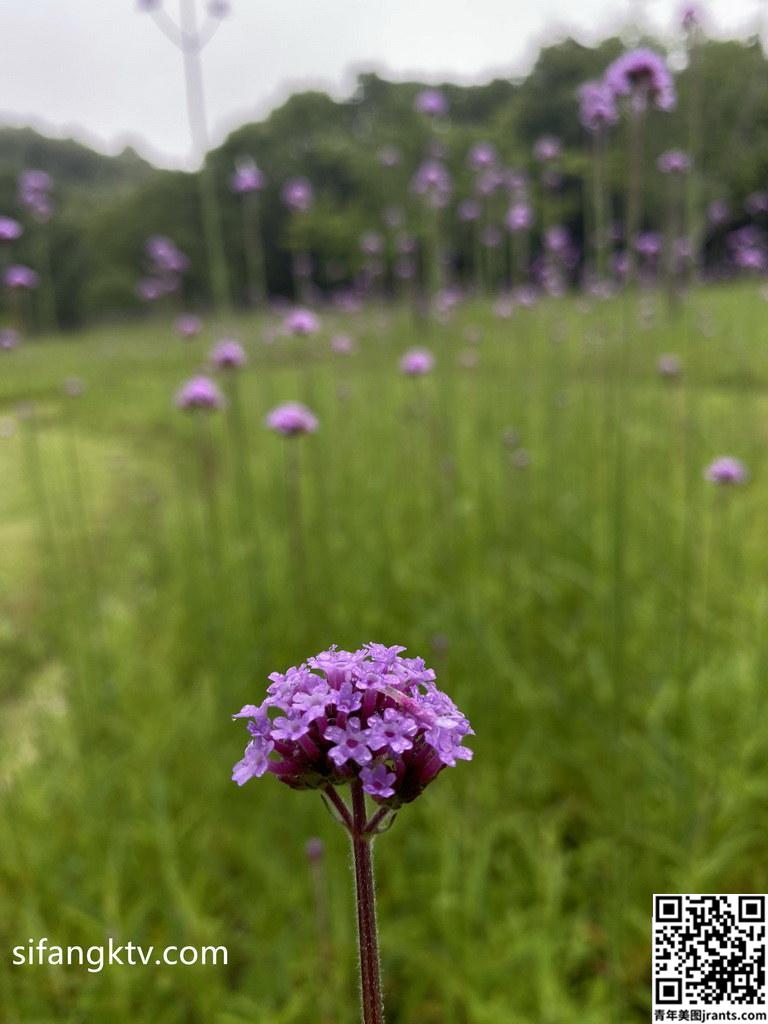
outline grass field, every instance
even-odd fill
[[[376,842],[382,958],[390,1024],[624,1024],[648,1019],[651,893],[768,891],[768,534],[768,330],[763,300],[747,285],[694,292],[671,320],[660,297],[552,301],[499,320],[484,306],[464,305],[446,326],[419,324],[406,311],[324,316],[314,339],[269,338],[272,324],[255,318],[235,325],[251,359],[242,375],[221,382],[231,393],[226,412],[194,416],[173,408],[174,390],[203,364],[215,334],[184,343],[160,323],[101,329],[0,354],[0,799],[0,948],[44,935],[59,943],[226,944],[228,968],[113,968],[96,975],[72,968],[18,967],[0,970],[0,1019],[11,1024],[350,1024],[357,1019],[354,922],[347,842],[314,793],[294,793],[269,778],[238,789],[229,779],[245,738],[229,714],[262,697],[266,676],[326,647],[379,640],[423,655],[475,726],[475,760],[447,773]],[[263,428],[264,415],[276,402],[304,400],[321,419],[317,435],[285,441]],[[325,840],[331,940],[321,941],[305,843],[314,835]],[[752,477],[745,487],[719,488],[704,480],[705,465],[723,453],[742,458]],[[398,373],[399,355],[415,343],[435,350],[436,372],[418,380]],[[685,369],[679,380],[660,377],[655,361],[664,352],[678,353]],[[328,340],[339,329],[356,337],[357,353],[333,355]],[[80,397],[65,396],[62,382],[75,375],[88,385]]]

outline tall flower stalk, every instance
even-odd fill
[[[210,147],[202,62],[202,53],[213,38],[223,18],[228,11],[228,4],[221,2],[209,2],[207,9],[207,15],[203,21],[198,21],[197,0],[179,0],[180,6],[178,23],[169,15],[159,0],[142,0],[141,6],[150,13],[162,32],[182,54],[193,161],[201,164],[198,176],[202,221],[209,266],[211,289],[215,305],[220,314],[230,308],[229,278],[226,260],[221,214],[213,170],[206,157]]]
[[[445,767],[473,757],[462,741],[473,732],[469,723],[450,698],[436,687],[435,674],[420,658],[402,658],[403,647],[371,643],[352,653],[334,647],[285,672],[271,674],[267,695],[259,706],[246,705],[233,717],[246,719],[250,738],[243,759],[234,767],[233,780],[240,785],[270,772],[292,789],[313,789],[321,793],[336,820],[346,829],[351,841],[355,873],[362,1023],[384,1024],[384,1010],[376,917],[373,839],[389,828],[400,807],[415,800]],[[349,803],[340,793],[348,785],[351,792]]]

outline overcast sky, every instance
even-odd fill
[[[466,80],[525,71],[539,43],[572,30],[583,40],[627,22],[631,10],[643,10],[648,22],[669,32],[681,0],[372,0],[232,0],[233,11],[205,53],[205,72],[214,142],[243,121],[261,116],[297,86],[319,86],[341,95],[348,92],[354,68],[377,68],[396,77]],[[190,157],[180,58],[147,15],[136,12],[136,0],[0,0],[0,34],[3,56],[0,66],[0,121],[15,124],[34,124],[50,134],[70,134],[112,152],[128,141],[159,164],[183,166]],[[711,0],[706,8],[711,28],[721,34],[743,34],[756,28],[759,11],[768,9],[768,0]],[[169,13],[177,15],[180,0],[163,0]]]

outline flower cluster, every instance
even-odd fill
[[[263,174],[252,159],[245,159],[238,162],[230,182],[232,190],[235,194],[244,195],[264,189],[265,179]]]
[[[7,288],[14,290],[31,290],[36,288],[39,284],[39,276],[36,271],[24,265],[11,265],[6,270],[4,276],[4,282]]]
[[[428,159],[419,166],[412,180],[411,187],[414,194],[424,198],[431,207],[440,208],[447,205],[452,189],[452,183],[450,175],[446,167],[440,160]]]
[[[583,84],[579,90],[579,112],[581,123],[586,130],[593,134],[597,134],[616,124],[618,120],[618,113],[613,92],[609,86],[603,81],[590,81]]]
[[[240,785],[268,772],[293,789],[307,789],[337,786],[359,779],[366,793],[379,803],[394,809],[417,798],[445,767],[473,757],[462,742],[472,731],[469,723],[450,698],[435,685],[435,675],[420,658],[402,658],[403,647],[370,643],[354,653],[332,648],[285,672],[271,674],[266,698],[259,706],[247,705],[233,718],[247,718],[250,737],[243,759],[235,765],[232,779]]]
[[[649,104],[663,111],[670,111],[675,105],[676,99],[672,76],[663,58],[653,50],[641,48],[625,53],[614,61],[606,70],[605,81],[615,98],[630,97],[639,109]]]
[[[298,336],[308,336],[316,333],[320,328],[320,321],[316,314],[310,310],[298,308],[288,313],[284,320],[283,325],[285,331],[290,334]]]
[[[266,426],[275,432],[287,437],[316,432],[319,425],[317,417],[304,404],[297,402],[285,402],[272,410],[266,417]]]
[[[11,242],[20,238],[23,233],[22,225],[14,219],[6,216],[0,216],[0,242]]]
[[[748,478],[748,471],[740,460],[731,456],[722,456],[712,462],[705,471],[705,478],[710,482],[722,485],[739,485],[745,483]]]
[[[224,399],[218,387],[210,378],[203,376],[198,376],[188,381],[178,392],[176,396],[176,405],[181,409],[187,411],[197,410],[212,411],[222,408],[224,404]]]
[[[217,369],[228,370],[236,370],[245,366],[247,361],[247,355],[241,344],[234,339],[226,338],[218,342],[212,350],[210,358],[211,362]]]
[[[312,204],[314,196],[312,185],[306,178],[294,178],[288,180],[283,187],[282,194],[283,201],[287,207],[296,212],[303,213],[308,211]]]
[[[428,88],[423,90],[417,94],[414,105],[415,110],[419,113],[425,114],[429,116],[444,116],[448,111],[448,103],[444,94],[440,90]]]
[[[673,149],[664,152],[659,157],[657,161],[657,166],[660,171],[665,174],[676,175],[684,175],[691,169],[691,162],[689,156],[681,150]]]
[[[400,363],[400,368],[403,373],[408,376],[423,376],[431,372],[434,367],[434,355],[428,349],[422,348],[413,348],[406,352],[402,357]]]
[[[21,173],[18,180],[18,199],[21,206],[30,212],[38,222],[43,223],[49,221],[54,211],[51,194],[53,187],[53,180],[47,172],[35,169],[30,169]]]

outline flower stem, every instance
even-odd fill
[[[362,1016],[363,1024],[384,1024],[384,1015],[381,986],[375,906],[375,890],[372,851],[372,837],[366,833],[367,817],[364,793],[360,782],[355,780],[352,784],[352,797],[353,819],[352,840],[356,885],[361,984]]]

